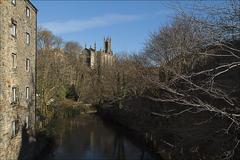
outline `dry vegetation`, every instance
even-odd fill
[[[236,149],[240,141],[237,136],[239,131],[240,118],[240,108],[239,104],[240,98],[240,16],[239,1],[231,1],[228,6],[224,6],[221,8],[209,8],[199,9],[197,16],[187,14],[183,12],[175,16],[171,24],[163,27],[158,31],[151,34],[143,52],[137,55],[125,56],[116,57],[114,64],[110,66],[98,67],[91,69],[83,65],[82,61],[78,55],[82,47],[78,43],[72,42],[63,43],[62,39],[55,36],[50,32],[43,29],[39,29],[38,34],[38,61],[37,65],[38,85],[38,101],[40,106],[46,106],[51,99],[58,100],[64,100],[67,96],[76,100],[94,104],[115,103],[119,103],[129,97],[143,97],[159,103],[170,103],[176,106],[183,106],[185,107],[168,108],[163,112],[159,112],[151,111],[154,116],[167,118],[179,116],[189,113],[199,114],[204,113],[209,114],[208,118],[196,123],[199,125],[207,123],[216,117],[224,119],[227,124],[221,129],[227,134],[231,131],[234,143],[232,149],[224,151],[221,158],[229,159],[233,157]]]

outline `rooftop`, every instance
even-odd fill
[[[25,0],[35,11],[36,13],[38,10],[33,4],[30,0]]]

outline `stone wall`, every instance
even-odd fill
[[[22,127],[26,124],[28,124],[29,131],[34,131],[35,117],[35,78],[36,44],[36,10],[29,1],[21,0],[16,0],[16,5],[12,4],[12,0],[6,0],[0,2],[0,159],[17,159],[21,145],[22,135]],[[18,132],[13,137],[12,132],[13,128],[12,124],[13,120],[17,122],[19,127]],[[12,87],[17,87],[16,98],[18,99],[17,103],[13,104],[12,101],[13,94]],[[13,20],[16,24],[17,28],[15,37],[11,35],[11,29]],[[16,68],[13,67],[13,62],[12,53],[16,54]],[[30,37],[30,44],[26,44],[26,33],[29,33]],[[26,70],[26,60],[30,59],[30,65],[29,70]],[[29,8],[30,12],[30,17],[26,17],[26,8]],[[29,87],[29,99],[26,98],[26,88]]]
[[[85,65],[92,68],[102,67],[104,68],[105,66],[109,66],[113,65],[114,61],[114,55],[111,53],[106,53],[102,51],[98,51],[94,50],[91,48],[87,49],[86,47],[85,49],[83,49],[80,55],[80,57],[82,60],[84,65]],[[87,59],[90,59],[88,63]]]

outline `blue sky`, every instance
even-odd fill
[[[118,52],[126,51],[129,52],[140,52],[150,33],[157,30],[161,26],[170,22],[174,14],[174,10],[170,6],[175,2],[157,1],[76,1],[67,0],[69,1],[34,0],[33,3],[38,9],[38,25],[48,29],[56,35],[61,37],[64,41],[78,41],[83,47],[86,43],[87,47],[88,47],[96,42],[98,49],[102,48],[104,36],[112,36],[112,47],[113,51]]]

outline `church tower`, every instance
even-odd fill
[[[107,53],[111,54],[112,53],[111,42],[111,37],[106,37],[108,38],[104,38],[104,52]]]

